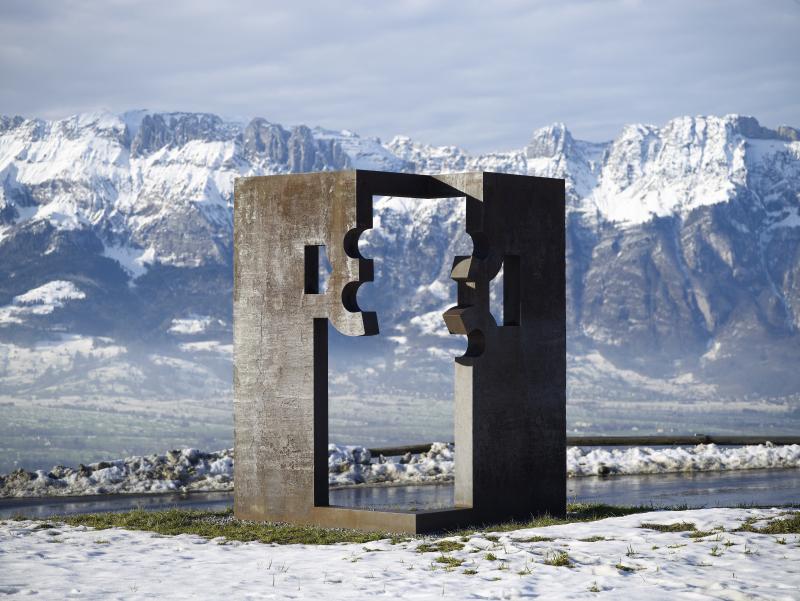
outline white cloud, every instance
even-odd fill
[[[473,151],[519,147],[534,127],[559,120],[569,123],[580,138],[607,139],[626,121],[663,122],[677,114],[756,114],[767,126],[793,120],[799,111],[800,81],[795,75],[800,39],[796,34],[800,8],[796,2],[709,1],[633,2],[627,0],[548,2],[441,2],[401,1],[376,5],[366,0],[343,3],[185,0],[165,3],[153,0],[83,1],[55,3],[44,0],[6,1],[0,7],[0,66],[5,84],[0,90],[0,112],[50,117],[101,107],[119,111],[135,107],[210,111],[229,116],[262,116],[277,122],[352,128],[362,134],[389,137],[399,132],[433,144],[457,144]]]

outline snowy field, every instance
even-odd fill
[[[48,471],[28,472],[20,469],[0,477],[0,497],[19,497],[121,493],[152,493],[182,491],[212,491],[231,490],[233,485],[234,458],[232,449],[213,452],[203,452],[196,449],[173,450],[164,455],[137,456],[80,466],[76,468],[57,466]],[[567,455],[567,473],[572,477],[599,475],[638,474],[783,468],[800,468],[800,445],[752,445],[737,447],[722,447],[711,444],[691,447],[650,448],[646,447],[614,448],[569,447]],[[453,480],[455,452],[452,444],[434,443],[429,452],[391,458],[373,457],[365,447],[330,445],[328,459],[330,486],[340,486],[356,484],[449,482]]]
[[[446,547],[433,539],[384,540],[360,544],[308,545],[272,545],[199,538],[194,535],[167,536],[119,529],[99,530],[30,521],[0,521],[0,592],[11,598],[111,600],[116,599],[370,599],[374,597],[401,599],[570,599],[725,600],[758,599],[776,601],[800,599],[800,537],[796,534],[763,534],[736,530],[747,523],[758,528],[773,520],[797,519],[799,511],[773,509],[705,509],[701,510],[652,512],[602,520],[504,532],[482,532],[450,538]],[[642,526],[677,524],[675,533]]]

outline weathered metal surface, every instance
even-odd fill
[[[564,180],[486,173],[468,173],[433,176],[362,171],[339,172],[237,179],[235,189],[234,360],[236,481],[235,510],[237,517],[414,532],[464,524],[526,518],[535,513],[564,514],[566,499],[566,449],[565,388],[566,381]],[[455,510],[423,513],[373,512],[328,507],[327,460],[327,320],[346,335],[370,335],[378,332],[376,314],[361,311],[356,302],[357,286],[372,279],[372,263],[358,254],[357,237],[372,225],[372,197],[379,195],[431,198],[463,197],[466,204],[466,229],[475,242],[472,257],[454,257],[453,277],[458,288],[458,304],[443,316],[451,332],[468,336],[468,352],[455,360],[455,440],[457,448]],[[504,268],[504,324],[496,324],[489,310],[489,283]],[[332,270],[326,291],[320,293],[314,285],[316,245],[326,245]]]

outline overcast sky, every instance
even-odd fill
[[[318,125],[386,138],[401,132],[425,143],[459,145],[473,151],[498,150],[523,146],[534,128],[563,120],[579,138],[598,140],[612,138],[624,122],[662,123],[677,115],[742,113],[756,116],[764,125],[800,125],[800,0],[697,0],[441,1],[373,0],[307,1],[133,0],[2,0],[0,7],[0,113],[53,118],[99,108],[207,111],[234,118],[260,116],[279,123]]]

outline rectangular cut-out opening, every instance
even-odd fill
[[[313,383],[314,405],[314,443],[313,460],[314,478],[313,482],[314,492],[314,505],[318,507],[328,506],[329,502],[328,461],[328,318],[314,318],[313,323]]]
[[[305,294],[320,294],[319,261],[319,245],[306,245],[304,248],[304,279],[305,283],[304,290]]]
[[[490,312],[498,325],[509,326],[519,326],[521,321],[520,274],[520,255],[505,255],[499,271],[495,277],[490,281]]]
[[[457,284],[450,276],[454,257],[473,253],[473,240],[466,232],[466,197],[423,199],[404,197],[374,197],[374,228],[361,235],[358,246],[361,256],[374,260],[374,282],[362,285],[357,293],[359,309],[378,312],[380,335],[367,337],[346,337],[329,327],[330,442],[339,445],[357,445],[369,448],[395,448],[385,459],[373,455],[369,465],[361,453],[339,447],[331,449],[331,470],[330,506],[368,509],[374,511],[429,511],[455,508],[454,489],[455,473],[453,457],[454,425],[454,359],[466,352],[467,337],[449,334],[442,313],[457,304]],[[414,482],[414,473],[433,461],[447,473],[437,482]],[[398,447],[434,441],[445,443],[421,457],[419,453],[412,453],[413,464]],[[382,482],[381,471],[394,486],[373,486]],[[396,478],[401,471],[411,476]]]
[[[503,308],[504,302],[504,284],[505,280],[504,273],[505,264],[503,263],[495,277],[489,283],[490,300],[489,301],[489,310],[496,323],[501,326],[504,322],[504,312]]]
[[[332,271],[332,268],[327,255],[326,245],[306,245],[304,248],[304,290],[305,294],[322,294],[326,291],[328,280]]]
[[[503,279],[503,326],[517,326],[521,324],[520,258],[518,255],[505,255],[503,263],[504,278]]]

